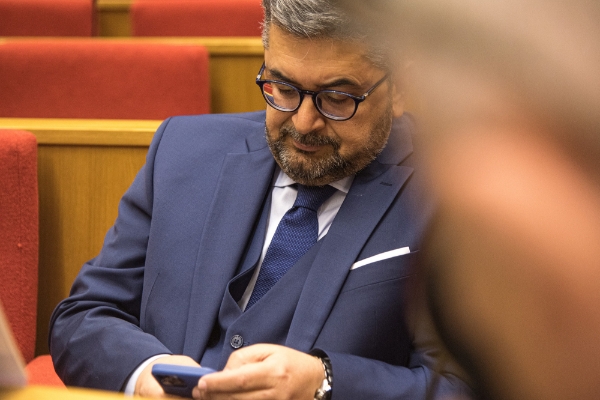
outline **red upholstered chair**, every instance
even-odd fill
[[[263,12],[260,0],[134,0],[130,9],[132,36],[261,36],[261,31],[260,25],[263,17]]]
[[[14,39],[0,43],[0,117],[45,118],[163,119],[173,115],[209,113],[210,109],[208,54],[205,48],[199,45],[181,45],[90,39]]]
[[[0,277],[0,297],[4,310],[24,359],[28,363],[27,368],[30,383],[56,385],[63,385],[55,373],[49,354],[35,358],[37,300],[38,286],[38,202],[37,169],[37,144],[35,136],[31,132],[21,131],[0,130]]]
[[[0,0],[0,36],[93,36],[95,27],[95,13],[94,0]]]
[[[50,355],[46,354],[37,357],[30,361],[25,367],[29,385],[35,385],[52,386],[65,387],[65,385],[55,372],[51,357]]]

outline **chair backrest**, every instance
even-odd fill
[[[174,115],[209,113],[210,107],[208,53],[205,47],[197,44],[185,45],[94,39],[20,39],[7,40],[0,43],[0,117],[43,118],[157,119],[162,119]]]
[[[34,357],[36,338],[36,324],[38,281],[38,208],[37,159],[37,144],[35,136],[31,132],[22,131],[0,130],[0,299],[18,345],[27,363]]]
[[[94,0],[0,0],[0,36],[93,36],[95,27],[95,13]]]
[[[134,0],[130,9],[132,36],[260,36],[263,13],[260,0]]]

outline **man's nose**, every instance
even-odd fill
[[[310,96],[306,96],[302,102],[302,103],[292,118],[292,121],[296,130],[301,134],[305,134],[322,129],[325,125],[325,118],[316,108]]]

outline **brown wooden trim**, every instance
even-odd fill
[[[150,120],[118,120],[52,119],[24,118],[0,118],[0,129],[16,129],[29,131],[35,134],[39,145],[85,145],[108,146],[147,147],[150,143],[153,135],[162,121]]]

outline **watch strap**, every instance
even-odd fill
[[[332,383],[333,377],[330,359],[326,356],[322,357],[318,357],[321,362],[323,366],[324,372],[324,378],[321,386],[316,391],[314,396],[314,400],[331,400]]]

